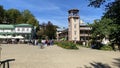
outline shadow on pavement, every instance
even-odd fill
[[[100,62],[95,62],[93,63],[89,63],[95,68],[111,68],[108,64],[104,64]]]
[[[90,66],[84,65],[84,68],[113,68],[111,67],[107,64],[106,64],[99,62],[93,62],[89,64],[92,66]],[[112,65],[118,68],[120,68],[120,58],[114,58],[115,61],[111,63],[114,63]],[[81,68],[83,67],[78,67]]]
[[[119,68],[120,68],[120,58],[116,58],[113,60],[117,60],[116,61],[112,63]]]
[[[89,64],[92,66],[90,66],[84,65],[84,68],[111,68],[108,64],[104,64],[100,62],[94,62]],[[81,66],[80,68],[82,68]]]

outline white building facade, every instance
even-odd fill
[[[21,36],[25,39],[29,40],[33,38],[34,32],[34,27],[32,25],[28,24],[20,24],[12,25],[4,24],[0,24],[0,35],[5,36],[9,36],[10,35],[14,37],[17,36]],[[0,39],[2,39],[1,37]]]

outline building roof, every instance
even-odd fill
[[[0,29],[14,29],[14,25],[2,24],[0,24]]]
[[[0,29],[14,29],[16,27],[34,27],[30,24],[18,24],[14,25],[10,24],[0,24]]]
[[[79,12],[79,10],[77,9],[71,9],[68,11],[69,13],[74,11],[75,12]]]
[[[9,34],[11,35],[15,33],[13,32],[0,32],[0,35],[6,34],[4,35]]]
[[[32,27],[32,25],[30,24],[17,24],[14,26],[19,27]]]

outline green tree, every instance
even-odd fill
[[[42,38],[46,35],[45,34],[43,29],[39,29],[37,32],[37,36],[40,38]]]
[[[17,24],[16,19],[17,21],[17,18],[21,16],[21,12],[19,10],[15,9],[10,9],[6,11],[6,13],[7,21],[11,24]]]
[[[4,21],[4,17],[5,11],[3,7],[3,6],[0,5],[0,23],[3,23]]]
[[[104,38],[109,38],[109,37],[111,34],[113,30],[114,32],[116,25],[112,24],[112,20],[111,19],[107,19],[105,18],[101,20],[95,20],[94,23],[90,25],[92,28],[91,32],[92,34],[92,38],[94,39],[98,37],[98,35],[101,40]]]
[[[34,17],[29,10],[25,10],[22,12],[22,16],[24,17],[24,22],[26,22],[30,19],[28,18]]]
[[[49,20],[47,24],[45,23],[40,24],[40,28],[38,32],[37,31],[37,36],[38,34],[39,38],[46,38],[47,37],[49,39],[55,39],[56,35],[56,32],[57,28],[56,30],[57,26],[53,25]]]
[[[120,13],[119,10],[120,10],[120,0],[114,0],[114,1],[112,1],[111,2],[109,1],[109,2],[107,2],[108,0],[89,0],[90,2],[89,6],[92,6],[97,8],[99,8],[101,5],[105,4],[105,8],[106,9],[103,18],[108,18],[111,19],[113,22],[110,24],[115,25],[115,27],[111,29],[111,33],[110,33],[110,39],[113,40],[113,42],[120,44],[120,41],[119,41],[120,40],[120,19],[119,18],[120,18]],[[106,4],[105,3],[106,3]]]
[[[38,28],[37,35],[38,37],[43,39],[44,37],[44,40],[46,36],[45,32],[46,34],[46,23],[43,23],[39,25],[39,30]]]
[[[39,27],[39,21],[38,23],[37,18],[36,20],[34,16],[29,10],[25,10],[22,12],[22,16],[24,20],[23,19],[24,22],[22,23],[27,23],[33,25],[37,27]]]
[[[46,29],[46,35],[47,35],[49,39],[54,39],[56,36],[56,31],[57,31],[55,26],[49,21],[48,22],[46,26],[47,31]]]
[[[20,16],[16,18],[16,23],[22,24],[20,23],[26,23],[24,22],[24,18],[21,14]]]
[[[119,12],[120,8],[120,1],[118,0],[113,1],[115,2],[110,3],[106,6],[107,8],[106,7],[106,12],[103,18],[106,18],[104,17],[109,18],[113,20],[113,24],[117,25],[116,26],[116,30],[112,31],[111,35],[110,36],[111,40],[112,38],[114,42],[119,44],[120,46],[120,40],[119,42],[120,38],[120,34],[119,36],[120,32],[120,18],[119,20],[120,16],[120,10]]]
[[[34,18],[36,17],[30,17],[27,22],[29,24],[33,25],[37,27],[39,26],[39,22]]]

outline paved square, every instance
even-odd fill
[[[120,52],[109,51],[105,51],[95,50],[87,48],[80,47],[79,50],[70,50],[61,48],[55,45],[54,46],[50,46],[43,48],[45,49],[40,49],[39,46],[34,46],[26,44],[2,44],[2,53],[1,60],[10,59],[15,59],[15,61],[10,62],[10,68],[94,68],[98,66],[100,67],[104,67],[119,68],[120,64]]]

